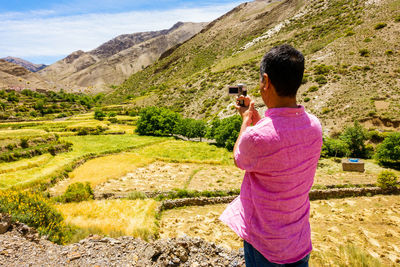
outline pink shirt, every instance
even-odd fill
[[[264,118],[252,127],[248,127],[240,139],[238,148],[234,156],[238,167],[246,171],[242,184],[240,196],[235,199],[226,209],[220,217],[229,227],[261,253],[269,261],[280,264],[293,263],[305,257],[312,249],[309,219],[310,204],[308,195],[312,185],[322,145],[322,132],[319,120],[314,116],[306,113],[302,105],[297,108],[275,108],[267,110]]]

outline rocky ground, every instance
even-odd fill
[[[243,251],[231,251],[198,238],[191,238],[187,237],[157,240],[149,243],[132,237],[122,237],[115,239],[106,237],[92,236],[77,243],[64,246],[58,245],[39,237],[35,230],[21,223],[12,223],[8,216],[0,214],[0,266],[189,266],[194,267],[199,266],[244,266]]]

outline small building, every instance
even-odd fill
[[[359,159],[350,158],[348,159],[342,159],[342,167],[343,171],[349,171],[360,172],[364,172],[365,170],[365,165],[363,161]]]

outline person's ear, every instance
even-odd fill
[[[262,79],[262,90],[265,91],[269,88],[270,84],[270,80],[268,76],[268,74],[264,73]]]

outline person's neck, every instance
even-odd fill
[[[280,98],[276,98],[274,102],[273,100],[272,103],[269,103],[268,108],[298,108],[298,104],[297,103],[296,98],[288,97],[278,97]]]

